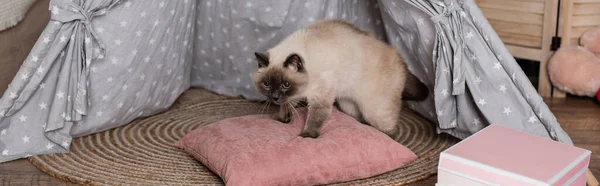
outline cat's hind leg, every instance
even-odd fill
[[[360,109],[364,119],[373,127],[386,134],[395,140],[399,137],[398,119],[401,109],[401,101],[394,101],[394,98],[390,99],[386,99],[383,97],[379,97],[376,99],[371,99],[367,102],[360,103]]]
[[[340,99],[336,100],[339,108],[340,110],[348,115],[352,116],[354,118],[358,121],[362,123],[366,123],[366,122],[362,116],[362,115],[358,107],[354,101],[350,99],[347,99],[343,98],[345,99]]]

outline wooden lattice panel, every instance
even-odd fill
[[[543,31],[545,8],[546,0],[476,0],[477,4],[501,39],[507,44],[532,48],[538,49],[542,48]]]
[[[566,45],[578,45],[580,38],[584,32],[592,28],[600,26],[600,0],[562,0],[564,1],[561,6],[561,26],[564,31],[560,34],[563,38],[562,42],[563,46]]]

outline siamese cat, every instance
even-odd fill
[[[321,127],[328,119],[336,102],[338,108],[343,112],[362,122],[370,125],[394,139],[399,135],[397,124],[402,105],[402,100],[424,100],[428,95],[428,88],[406,69],[407,67],[402,58],[393,47],[375,38],[371,33],[361,30],[346,22],[339,20],[323,20],[296,31],[282,40],[280,43],[264,52],[254,52],[259,68],[253,73],[252,78],[255,88],[271,102],[280,105],[280,112],[274,117],[284,123],[290,122],[292,115],[291,107],[295,107],[299,101],[304,100],[308,103],[308,113],[305,125],[299,136],[314,138],[319,137]]]

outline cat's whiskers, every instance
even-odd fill
[[[264,114],[265,109],[267,106],[269,102],[267,101],[266,100],[263,104],[262,108],[261,106],[260,114]]]
[[[265,110],[265,114],[266,112],[267,114],[270,109],[271,102],[269,100],[267,103],[267,106]]]
[[[290,112],[293,111],[292,113],[294,113],[295,112],[297,117],[298,115],[299,117],[299,114],[297,110],[298,109],[295,109],[294,105],[296,105],[289,102],[286,103],[289,105]]]
[[[257,104],[253,104],[251,107],[252,110],[259,108],[257,107],[261,107],[264,105],[259,103],[264,101],[266,100],[259,100],[254,103],[258,103]]]
[[[308,106],[309,105],[305,105],[304,103],[301,103],[303,102],[299,100],[295,100],[296,104],[296,105],[300,105],[304,107]]]

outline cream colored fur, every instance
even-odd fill
[[[324,20],[299,30],[289,36],[268,51],[271,68],[281,68],[282,64],[290,54],[295,53],[302,56],[308,77],[308,85],[302,90],[294,98],[306,98],[310,107],[324,107],[328,109],[324,115],[329,116],[334,100],[337,100],[341,110],[361,121],[365,121],[374,127],[394,138],[397,137],[398,131],[396,124],[401,107],[401,100],[407,74],[407,70],[403,61],[394,48],[378,40],[370,34],[359,30],[346,23],[334,20]],[[321,126],[311,130],[310,121],[311,114],[310,110],[304,133],[314,133]],[[317,117],[315,112],[312,117]]]

